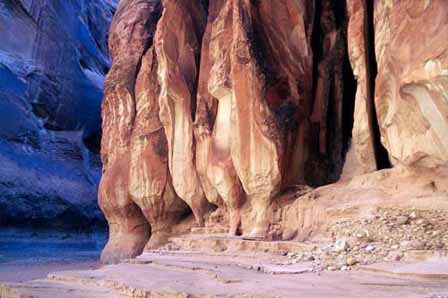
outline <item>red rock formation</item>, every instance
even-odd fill
[[[218,208],[214,216],[228,225],[231,236],[240,232],[251,237],[270,239],[281,237],[286,239],[305,234],[278,218],[284,204],[279,201],[283,192],[294,186],[308,184],[318,185],[337,180],[341,174],[353,121],[353,146],[344,173],[348,176],[381,168],[388,156],[381,145],[380,132],[394,164],[440,165],[447,162],[446,105],[446,48],[441,40],[446,36],[446,11],[438,1],[430,1],[425,7],[412,0],[413,5],[393,2],[372,3],[359,0],[345,2],[321,1],[178,0],[130,2],[122,0],[111,30],[110,44],[115,63],[108,77],[103,111],[104,127],[102,150],[104,174],[100,190],[100,203],[110,223],[110,240],[103,254],[104,262],[135,255],[145,248],[159,247],[174,231],[190,208],[198,225],[213,224],[212,205]],[[423,20],[432,17],[437,24],[431,37],[425,37],[432,50],[421,44],[410,50],[415,43],[398,20],[401,14],[409,16],[405,21],[414,36]],[[347,33],[350,59],[358,85],[356,100],[350,93],[351,69],[347,68]],[[406,112],[411,112],[416,122],[410,126]],[[153,235],[148,243],[149,228]],[[376,78],[376,60],[379,72]]]
[[[196,62],[199,56],[201,35],[205,24],[205,11],[201,3],[165,1],[163,9],[159,1],[122,1],[111,28],[110,46],[113,58],[113,66],[107,78],[105,99],[103,105],[103,133],[102,152],[104,171],[100,187],[99,203],[110,225],[109,241],[103,252],[102,259],[106,263],[140,254],[145,246],[149,248],[156,247],[165,242],[175,226],[188,208],[182,201],[186,202],[193,211],[199,225],[203,225],[203,216],[208,207],[194,165],[193,114],[197,75]],[[183,12],[186,18],[179,16]]]
[[[208,204],[205,198],[194,163],[195,153],[195,146],[193,136],[193,118],[195,105],[199,58],[201,47],[201,40],[206,20],[206,9],[197,1],[168,1],[163,1],[164,7],[164,13],[159,22],[156,34],[154,47],[157,54],[158,64],[158,78],[161,88],[159,98],[160,111],[159,115],[168,141],[168,159],[170,172],[172,177],[174,190],[191,208],[199,225],[203,225],[203,218]]]
[[[236,234],[241,221],[240,210],[244,199],[244,195],[240,181],[237,175],[231,154],[231,140],[233,135],[232,126],[232,90],[230,54],[233,40],[233,31],[225,29],[233,27],[233,5],[231,1],[211,1],[209,5],[209,17],[203,41],[203,46],[196,115],[196,122],[197,150],[196,154],[198,170],[200,174],[202,183],[210,201],[215,202],[229,210],[231,233]],[[216,202],[218,194],[224,202],[225,206]]]
[[[375,50],[378,67],[378,75],[376,80],[375,101],[383,144],[387,149],[392,163],[396,165],[435,167],[446,164],[448,157],[448,98],[447,94],[448,82],[448,16],[448,7],[446,2],[442,0],[424,1],[413,0],[411,1],[397,1],[393,3],[379,2],[375,7],[374,13],[375,23]]]
[[[306,131],[305,110],[309,111],[312,75],[312,54],[310,43],[312,6],[290,2],[286,3],[266,2],[255,4],[249,1],[210,1],[208,24],[204,35],[196,117],[197,153],[197,165],[204,187],[210,195],[212,202],[216,201],[216,191],[224,201],[230,215],[230,233],[235,234],[241,221],[240,210],[246,199],[253,212],[251,223],[252,235],[264,237],[269,226],[265,213],[272,199],[282,186],[303,180],[303,170],[306,151],[303,143]],[[270,15],[272,11],[276,12],[275,16]],[[304,48],[305,52],[297,51]]]
[[[365,1],[354,0],[348,1],[350,16],[349,34],[350,56],[354,71],[358,78],[358,92],[356,101],[355,124],[353,135],[353,143],[359,161],[366,172],[376,170],[375,159],[382,158],[371,141],[372,133],[369,129],[369,104],[367,98],[372,95],[375,115],[370,118],[378,122],[382,143],[387,150],[388,156],[393,165],[418,166],[436,166],[445,165],[448,158],[447,151],[448,139],[447,106],[444,92],[446,92],[447,46],[443,41],[448,38],[448,26],[446,22],[448,9],[443,1],[395,1],[377,2],[369,8],[372,20],[367,20],[366,14],[368,10]],[[378,68],[378,73],[373,79],[373,84],[369,84],[367,76],[373,68]],[[370,45],[366,45],[368,21],[372,28]],[[369,64],[366,51],[371,51],[375,60]]]
[[[352,159],[354,164],[347,164],[345,171],[351,171],[346,175],[351,176],[360,173],[371,172],[376,170],[376,166],[373,143],[370,136],[369,126],[367,95],[367,87],[366,82],[367,78],[366,57],[365,23],[366,21],[366,4],[364,0],[355,0],[351,1],[347,1],[347,8],[349,16],[348,35],[348,43],[350,60],[358,85],[355,102],[354,121],[352,136],[353,145],[352,149],[357,157],[352,156],[351,151],[348,156]],[[347,166],[351,166],[351,169],[347,170]]]
[[[230,234],[237,234],[241,225],[243,208],[247,215],[243,223],[243,233],[262,238],[267,237],[273,220],[267,212],[275,196],[287,186],[305,182],[308,154],[314,148],[307,143],[310,136],[310,119],[313,106],[313,60],[312,37],[315,8],[313,3],[289,1],[281,2],[274,1],[256,2],[241,0],[228,1],[211,0],[207,9],[201,2],[183,1],[163,1],[163,14],[159,20],[161,5],[156,1],[122,2],[112,27],[110,44],[115,63],[108,77],[106,94],[103,109],[104,128],[102,154],[104,162],[104,173],[100,189],[100,203],[111,227],[110,240],[103,254],[103,261],[139,254],[144,246],[151,248],[164,242],[186,208],[178,198],[186,202],[193,212],[199,225],[202,225],[211,203],[228,212]],[[315,105],[319,123],[325,123],[329,95],[321,95]],[[149,229],[148,221],[153,234],[148,244]]]
[[[99,204],[109,224],[109,240],[102,254],[102,262],[111,262],[128,257],[133,257],[141,253],[150,236],[150,226],[143,213],[141,209],[132,198],[129,187],[136,174],[131,164],[131,143],[136,116],[140,116],[136,112],[136,97],[135,82],[142,63],[142,57],[153,35],[157,19],[161,11],[159,2],[131,1],[121,1],[111,26],[110,33],[110,46],[113,63],[112,67],[106,79],[106,87],[103,105],[103,133],[101,153],[103,164],[103,174],[99,189]],[[134,152],[134,158],[137,158],[138,152]],[[133,189],[134,197],[138,191]],[[145,59],[145,64],[151,62]],[[137,147],[134,141],[133,148]]]

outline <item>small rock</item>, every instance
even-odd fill
[[[369,246],[366,246],[365,250],[368,252],[373,252],[375,250],[375,246],[371,245],[367,245]]]
[[[348,249],[348,245],[346,240],[344,239],[339,239],[341,240],[337,240],[334,245],[333,251],[338,252],[342,252],[347,250]]]
[[[400,248],[401,247],[397,244],[393,245],[391,247],[392,250],[396,250]]]
[[[409,222],[409,218],[406,216],[399,216],[396,221],[397,224],[400,225],[404,225],[408,223]]]
[[[425,242],[418,240],[414,240],[412,241],[411,241],[409,245],[412,249],[419,250],[423,250],[425,247]]]
[[[422,219],[418,219],[416,222],[417,225],[421,225],[424,226],[429,224],[429,221],[423,218]]]
[[[359,246],[355,246],[351,248],[352,253],[353,252],[355,252],[359,251],[360,247],[359,249]]]
[[[410,241],[407,241],[405,240],[400,242],[400,247],[405,249],[409,247],[410,245]]]
[[[369,232],[366,230],[361,230],[363,231],[358,231],[355,235],[358,239],[363,238],[368,238],[369,236]]]
[[[312,256],[309,256],[304,260],[309,261],[314,261],[315,259],[315,257],[311,255]]]
[[[388,260],[395,261],[400,261],[402,259],[403,255],[402,253],[398,252],[390,252],[387,257]]]
[[[348,266],[352,266],[358,263],[356,259],[350,256],[349,256],[346,261],[346,263]]]

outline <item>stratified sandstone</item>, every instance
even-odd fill
[[[143,204],[143,199],[135,188],[130,189],[134,182],[142,180],[140,174],[135,172],[135,166],[131,167],[131,143],[136,115],[137,106],[136,99],[135,81],[140,69],[151,71],[150,62],[145,59],[145,64],[141,67],[143,54],[147,48],[148,43],[151,43],[157,21],[161,13],[161,7],[159,1],[133,1],[121,1],[111,26],[110,35],[110,47],[113,60],[113,65],[106,79],[105,97],[103,103],[103,135],[101,152],[103,164],[103,173],[99,190],[99,204],[104,213],[109,224],[109,240],[102,254],[102,260],[108,262],[127,257],[133,257],[140,254],[149,239],[150,233],[150,226],[141,209],[147,209]],[[133,157],[134,161],[139,152],[140,148],[134,141],[133,146],[135,151]],[[134,136],[139,137],[137,127]],[[145,168],[142,162],[139,166]],[[140,208],[135,202],[140,202]],[[139,93],[140,98],[145,96]],[[143,110],[139,114],[147,112]],[[136,198],[134,201],[131,194]]]
[[[234,1],[233,16],[233,25],[234,39],[231,53],[233,93],[234,99],[232,114],[232,138],[231,151],[235,167],[251,206],[254,224],[250,236],[266,237],[270,225],[266,213],[273,198],[281,189],[290,171],[302,172],[307,146],[300,146],[300,141],[306,131],[306,121],[302,119],[310,103],[308,81],[312,76],[310,45],[311,21],[312,9],[311,4],[287,2],[283,3],[274,2],[253,4],[249,1]],[[268,16],[273,10],[279,14],[278,19],[284,21],[278,25]],[[275,36],[282,37],[274,40],[272,32],[278,31],[281,27],[284,31]],[[282,65],[280,57],[291,57],[291,65],[286,61]],[[297,183],[301,175],[291,175]],[[301,52],[293,50],[300,48]]]
[[[379,2],[375,7],[375,50],[378,67],[378,75],[376,80],[375,101],[383,143],[387,150],[392,163],[396,165],[401,164],[408,166],[423,166],[432,167],[446,164],[448,159],[448,50],[448,7],[446,2],[442,0],[424,1],[413,0],[409,1]]]
[[[199,69],[199,58],[201,46],[201,40],[206,20],[206,9],[200,1],[184,1],[169,0],[163,1],[164,9],[163,15],[159,22],[155,40],[155,49],[158,61],[158,78],[161,88],[158,103],[160,107],[159,115],[167,138],[168,148],[168,159],[170,172],[172,177],[174,190],[190,207],[199,225],[203,225],[203,217],[208,207],[208,203],[205,198],[194,162],[195,154],[195,148],[193,136],[193,119],[196,95],[197,81]]]
[[[246,237],[268,239],[304,239],[317,221],[322,225],[322,214],[314,216],[314,196],[299,204],[292,203],[289,193],[293,189],[309,192],[307,185],[323,185],[347,177],[388,167],[390,158],[393,165],[420,166],[441,166],[447,163],[446,78],[446,20],[447,10],[439,1],[429,1],[424,5],[417,1],[370,2],[361,0],[339,1],[286,1],[213,0],[207,1],[167,0],[122,1],[111,29],[110,44],[114,62],[106,84],[106,94],[103,106],[103,136],[102,151],[104,174],[100,189],[100,203],[110,223],[110,240],[103,254],[103,262],[138,255],[143,250],[159,246],[184,227],[185,215],[193,213],[197,225],[225,225],[232,236],[241,233]],[[419,43],[417,28],[425,28],[432,33]],[[431,176],[426,170],[425,179],[432,180]],[[345,159],[352,135],[352,145]]]
[[[365,1],[349,1],[350,22],[349,29],[350,58],[359,83],[358,88],[353,136],[353,144],[359,160],[366,172],[374,170],[374,161],[382,158],[372,145],[372,131],[369,132],[367,121],[377,121],[382,143],[387,150],[388,157],[393,165],[417,166],[432,167],[446,165],[448,158],[447,152],[448,134],[446,90],[447,86],[447,46],[445,41],[448,37],[448,27],[446,23],[448,9],[443,1],[380,1],[368,8]],[[374,94],[372,103],[376,112],[376,119],[366,116],[369,112],[369,93]],[[374,67],[378,72],[372,84],[367,83]],[[366,50],[374,54],[374,61],[369,61]],[[370,45],[365,45],[370,33]],[[372,26],[373,32],[368,32],[368,26]],[[367,14],[371,15],[370,21]],[[369,91],[369,87],[374,89]]]
[[[102,257],[104,263],[140,254],[145,246],[152,248],[165,242],[173,227],[183,216],[188,207],[182,200],[186,202],[194,212],[199,225],[203,225],[203,217],[208,206],[199,181],[194,164],[193,115],[192,108],[195,98],[197,72],[195,60],[199,60],[200,43],[206,15],[202,4],[191,2],[164,2],[164,8],[159,1],[122,1],[120,5],[111,28],[110,43],[114,64],[107,78],[105,99],[103,105],[103,133],[102,152],[104,172],[100,187],[100,205],[108,220],[110,228],[110,237]],[[180,12],[185,12],[185,18],[179,17]],[[151,232],[151,241],[147,243]]]
[[[227,209],[230,216],[231,233],[235,235],[241,222],[240,209],[245,198],[240,181],[236,173],[230,150],[232,133],[231,123],[232,99],[231,65],[230,54],[233,38],[233,31],[225,29],[233,27],[233,5],[231,1],[210,1],[208,21],[203,40],[201,62],[201,70],[199,80],[195,129],[197,146],[196,151],[196,163],[203,187],[206,192],[209,201]],[[225,205],[218,200],[218,196],[224,201]]]
[[[353,130],[352,133],[352,152],[349,153],[347,158],[352,158],[354,164],[347,164],[345,169],[348,176],[352,176],[358,172],[364,173],[376,171],[376,165],[373,142],[370,133],[368,111],[368,95],[366,59],[366,38],[365,34],[366,20],[366,2],[362,0],[347,1],[347,9],[349,16],[348,30],[347,39],[349,50],[350,61],[353,69],[354,74],[358,83],[357,88],[355,102]],[[347,166],[352,167],[347,171]]]

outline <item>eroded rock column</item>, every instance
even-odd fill
[[[355,102],[354,122],[352,134],[352,147],[347,158],[352,158],[351,169],[347,169],[347,163],[344,170],[348,176],[352,176],[361,173],[371,172],[376,170],[376,165],[373,142],[372,143],[369,127],[367,88],[366,47],[366,34],[365,30],[366,24],[366,4],[365,0],[350,0],[346,2],[349,16],[348,35],[349,56],[355,77],[358,83]]]
[[[188,206],[175,194],[172,184],[172,179],[168,167],[168,149],[167,140],[164,129],[159,118],[159,108],[158,99],[160,92],[160,87],[157,78],[157,58],[153,46],[146,53],[142,59],[140,71],[136,81],[135,89],[136,103],[136,115],[131,144],[130,177],[129,191],[133,200],[141,209],[151,226],[151,240],[146,244],[146,248],[155,248],[166,242],[171,232],[172,227],[177,223],[188,210]]]
[[[208,22],[203,41],[203,49],[201,65],[201,74],[199,84],[199,93],[196,116],[196,130],[199,138],[197,151],[198,161],[198,169],[203,177],[203,185],[208,188],[207,184],[211,183],[225,204],[223,207],[227,209],[229,217],[229,234],[236,235],[241,221],[241,216],[240,212],[245,196],[235,169],[231,154],[232,128],[232,105],[233,97],[231,75],[231,61],[230,57],[233,38],[232,26],[233,20],[233,6],[232,1],[210,0]]]
[[[309,94],[311,88],[312,66],[310,40],[312,24],[313,3],[288,1],[280,3],[276,1],[254,2],[239,0],[234,0],[233,21],[234,38],[231,54],[231,70],[233,87],[232,120],[232,144],[231,151],[236,170],[251,206],[253,225],[250,236],[266,238],[272,221],[269,211],[269,207],[274,197],[284,185],[301,181],[306,155],[307,113],[309,114],[311,104]]]
[[[103,120],[103,133],[101,153],[103,164],[103,174],[99,189],[99,204],[109,224],[109,240],[101,255],[102,262],[114,262],[124,258],[133,257],[141,253],[150,236],[150,227],[141,210],[133,200],[129,192],[130,179],[131,139],[136,114],[135,95],[134,85],[143,53],[151,41],[157,19],[160,13],[160,4],[156,1],[121,1],[111,26],[110,35],[110,47],[113,60],[113,65],[106,79],[106,87],[102,110]]]
[[[155,39],[155,46],[158,62],[158,77],[161,89],[159,97],[160,111],[159,115],[167,137],[168,145],[168,159],[170,172],[172,177],[174,190],[191,208],[199,224],[203,226],[203,217],[208,207],[208,203],[204,195],[195,165],[195,145],[193,135],[193,117],[194,113],[202,34],[205,28],[207,11],[200,1],[180,0],[182,1],[166,0],[164,4],[164,13],[159,23]]]
[[[308,122],[307,115],[311,110],[312,68],[312,53],[310,45],[312,26],[313,6],[295,2],[281,3],[270,1],[255,3],[248,1],[216,1],[210,1],[208,23],[203,40],[201,68],[196,116],[197,154],[197,166],[204,188],[208,190],[210,183],[223,200],[228,211],[230,222],[230,233],[235,235],[241,220],[241,207],[250,204],[251,215],[246,220],[246,230],[242,233],[263,238],[267,236],[271,221],[268,211],[272,199],[283,186],[304,181],[304,169],[307,156],[306,143]],[[212,191],[213,201],[216,195]]]

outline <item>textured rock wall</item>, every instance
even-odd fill
[[[378,75],[376,80],[375,99],[383,144],[387,149],[393,165],[402,164],[408,166],[427,166],[431,167],[446,164],[448,159],[448,44],[444,41],[448,40],[448,8],[445,1],[438,0],[430,1],[412,1],[379,2],[375,7],[375,50],[378,67]]]
[[[137,255],[145,248],[157,247],[165,242],[170,235],[180,232],[184,217],[192,211],[197,225],[226,225],[231,235],[242,234],[247,237],[269,239],[284,238],[307,234],[280,220],[282,196],[291,189],[309,191],[302,185],[322,185],[365,172],[387,167],[389,162],[411,166],[437,166],[446,164],[446,61],[446,10],[441,1],[329,1],[286,1],[212,0],[208,1],[166,0],[122,1],[111,28],[110,38],[113,66],[106,82],[106,93],[103,105],[103,130],[102,153],[104,173],[100,188],[100,204],[109,222],[110,238],[102,258],[106,263]],[[432,33],[419,42],[418,28],[425,28]]]
[[[267,238],[271,230],[272,218],[267,214],[274,198],[291,185],[310,183],[321,184],[333,179],[342,169],[344,141],[342,119],[344,99],[342,62],[346,57],[344,21],[337,23],[336,8],[328,0],[318,13],[313,2],[301,1],[268,1],[256,2],[244,0],[168,1],[121,1],[110,31],[110,45],[114,63],[106,81],[106,90],[103,106],[103,130],[102,153],[104,168],[99,201],[110,225],[110,239],[101,259],[106,262],[137,255],[144,249],[159,246],[175,231],[182,217],[191,210],[199,226],[220,222],[229,226],[229,234],[243,233],[253,237]],[[313,54],[313,32],[318,43],[325,44]],[[313,75],[318,62],[320,75]],[[329,119],[329,113],[334,113],[338,117]],[[334,135],[340,141],[331,143]]]
[[[0,225],[24,225],[30,227],[50,226],[80,228],[91,228],[100,223],[104,226],[104,219],[96,203],[98,184],[101,172],[99,156],[99,141],[101,133],[100,110],[104,77],[110,65],[107,43],[107,31],[117,3],[112,0],[80,0],[76,1],[50,0],[2,0],[0,4],[0,199]]]
[[[375,63],[378,70],[373,86],[374,105],[382,143],[387,150],[388,157],[393,165],[434,167],[447,164],[447,103],[446,90],[447,46],[444,41],[448,36],[447,22],[448,10],[444,1],[376,1],[371,8],[373,17],[370,21],[373,28],[373,39],[370,43],[370,51],[374,52]],[[366,27],[369,21],[366,17],[366,1],[348,1],[350,17],[348,40],[350,49],[350,57],[359,85],[356,101],[355,124],[353,135],[353,145],[364,172],[375,170],[375,154],[368,127],[367,106],[367,76],[369,72],[366,66]]]
[[[144,106],[141,100],[136,101],[136,97],[150,101],[158,86],[151,90],[144,92],[143,88],[136,88],[135,84],[151,83],[151,81],[144,82],[143,78],[152,74],[151,50],[147,52],[148,56],[143,59],[147,46],[151,45],[156,25],[161,13],[161,3],[144,1],[121,1],[111,26],[109,39],[113,65],[107,76],[105,92],[103,103],[103,133],[101,153],[103,164],[103,174],[99,189],[99,204],[109,224],[109,241],[103,252],[103,260],[107,261],[113,257],[117,258],[134,256],[140,252],[149,240],[150,232],[150,227],[143,211],[148,208],[142,204],[150,205],[151,200],[150,191],[159,194],[158,190],[140,190],[144,185],[137,185],[149,172],[144,163],[138,166],[142,168],[138,172],[134,164],[131,168],[131,162],[141,163],[141,155],[147,147],[152,147],[154,138],[150,139],[151,131],[144,122],[133,131],[134,122],[136,118],[151,116],[148,105]],[[148,179],[149,186],[157,185],[157,180]],[[150,173],[160,180],[159,176],[163,177],[163,171],[161,175]],[[131,157],[131,142],[135,152]],[[160,181],[163,193],[165,181]],[[159,160],[154,156],[155,161],[163,163],[163,159]],[[131,178],[135,180],[135,184],[130,184]],[[141,107],[141,111],[137,112],[136,107]],[[140,78],[136,76],[141,72]]]
[[[360,167],[362,172],[371,172],[376,170],[376,165],[373,142],[370,135],[367,97],[368,89],[367,85],[366,50],[366,41],[365,30],[367,18],[366,13],[366,2],[363,0],[358,1],[347,1],[347,8],[349,16],[348,35],[348,43],[350,60],[354,74],[358,83],[357,88],[355,101],[354,120],[352,135],[353,141],[352,150],[349,154],[349,159],[351,156],[352,163],[346,165],[344,169],[348,176],[353,176],[359,172]],[[351,169],[347,169],[349,165]]]

